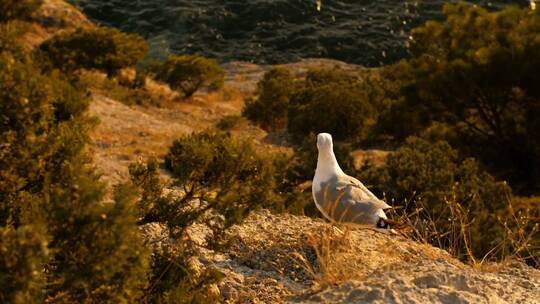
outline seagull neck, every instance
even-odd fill
[[[319,151],[318,157],[317,168],[320,168],[322,172],[329,173],[340,174],[344,174],[344,173],[340,167],[335,156],[335,155],[331,148],[330,150],[324,151]]]

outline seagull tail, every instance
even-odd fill
[[[408,226],[407,224],[392,220],[380,217],[376,224],[377,229],[378,228],[385,229],[392,229],[401,230],[407,228]]]

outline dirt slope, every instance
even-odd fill
[[[414,242],[402,236],[363,229],[346,231],[344,236],[322,220],[290,215],[274,215],[266,211],[261,211],[252,215],[243,225],[235,227],[232,233],[239,240],[234,248],[224,255],[208,251],[199,257],[200,265],[216,267],[226,274],[226,278],[218,287],[227,303],[540,303],[540,272],[517,262],[505,265],[491,265],[480,270],[464,264],[452,257],[447,252],[431,246]],[[153,224],[144,228],[149,240],[163,240],[162,227]],[[204,228],[196,227],[191,231],[193,241],[203,243]],[[329,251],[324,251],[325,257],[317,259],[317,250],[321,244],[328,244]]]

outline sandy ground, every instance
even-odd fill
[[[129,164],[137,160],[152,157],[161,157],[167,152],[168,148],[175,139],[193,132],[199,132],[214,127],[226,115],[240,115],[244,100],[245,94],[240,92],[235,86],[231,85],[227,89],[211,93],[197,93],[192,99],[180,101],[171,93],[163,95],[168,96],[169,100],[163,100],[161,107],[143,106],[128,106],[120,101],[109,98],[107,92],[97,89],[92,89],[92,101],[89,108],[89,115],[99,118],[100,123],[91,134],[93,140],[92,149],[98,167],[104,178],[113,184],[127,181]],[[246,125],[236,133],[262,140],[266,136],[265,132],[253,126]],[[169,90],[165,86],[151,82],[147,86],[150,91]],[[230,80],[226,83],[234,83],[241,87],[244,82]]]
[[[271,66],[260,66],[243,62],[231,62],[223,66],[225,73],[225,88],[217,92],[198,92],[190,100],[180,100],[166,86],[147,80],[147,89],[152,92],[160,92],[160,96],[166,96],[161,107],[141,106],[128,106],[119,100],[112,99],[107,92],[100,89],[92,89],[92,99],[89,114],[98,118],[101,122],[91,134],[94,141],[92,148],[98,167],[106,180],[114,184],[126,181],[128,177],[128,165],[135,160],[163,156],[174,139],[192,132],[199,131],[214,127],[224,117],[230,115],[241,115],[242,109],[246,100],[255,94],[257,83]],[[237,135],[254,139],[256,143],[270,149],[281,150],[291,150],[280,146],[285,141],[279,133],[271,135],[249,123],[245,123],[231,131]],[[341,66],[345,69],[358,68],[335,60],[319,59],[308,59],[301,62],[281,65],[290,69],[300,76],[310,68]],[[355,151],[354,156],[359,164],[368,161],[379,163],[383,162],[387,153],[374,150],[364,151]],[[104,76],[92,76],[97,79]]]
[[[226,278],[218,287],[227,303],[528,303],[540,303],[540,272],[520,263],[494,264],[476,269],[457,260],[444,251],[426,244],[414,242],[402,236],[363,229],[346,231],[344,236],[322,220],[290,215],[274,215],[267,211],[261,211],[251,215],[243,225],[234,227],[232,233],[238,240],[234,248],[225,254],[217,254],[210,251],[199,257],[201,264],[216,267],[226,274]],[[148,239],[159,239],[163,229],[155,224],[145,228]],[[318,258],[316,249],[328,239],[332,240],[325,254]],[[202,242],[203,229],[195,228],[190,232],[195,242]]]

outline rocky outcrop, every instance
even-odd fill
[[[273,214],[267,211],[253,213],[244,224],[233,228],[231,235],[236,241],[233,248],[225,253],[206,252],[199,258],[201,265],[217,268],[227,276],[219,286],[221,294],[228,303],[450,303],[540,303],[540,271],[536,270],[518,262],[502,264],[486,264],[476,268],[459,261],[445,251],[426,244],[418,243],[398,234],[386,233],[367,229],[345,230],[341,232],[322,220],[285,214]],[[163,240],[162,231],[154,226],[145,230],[149,239]],[[202,242],[204,231],[201,227],[195,227],[189,231],[195,241]]]
[[[75,7],[62,0],[44,0],[42,5],[34,15],[33,22],[29,24],[27,30],[21,39],[21,43],[28,48],[34,48],[50,37],[62,31],[72,31],[80,27],[91,27],[95,25],[79,10]]]

